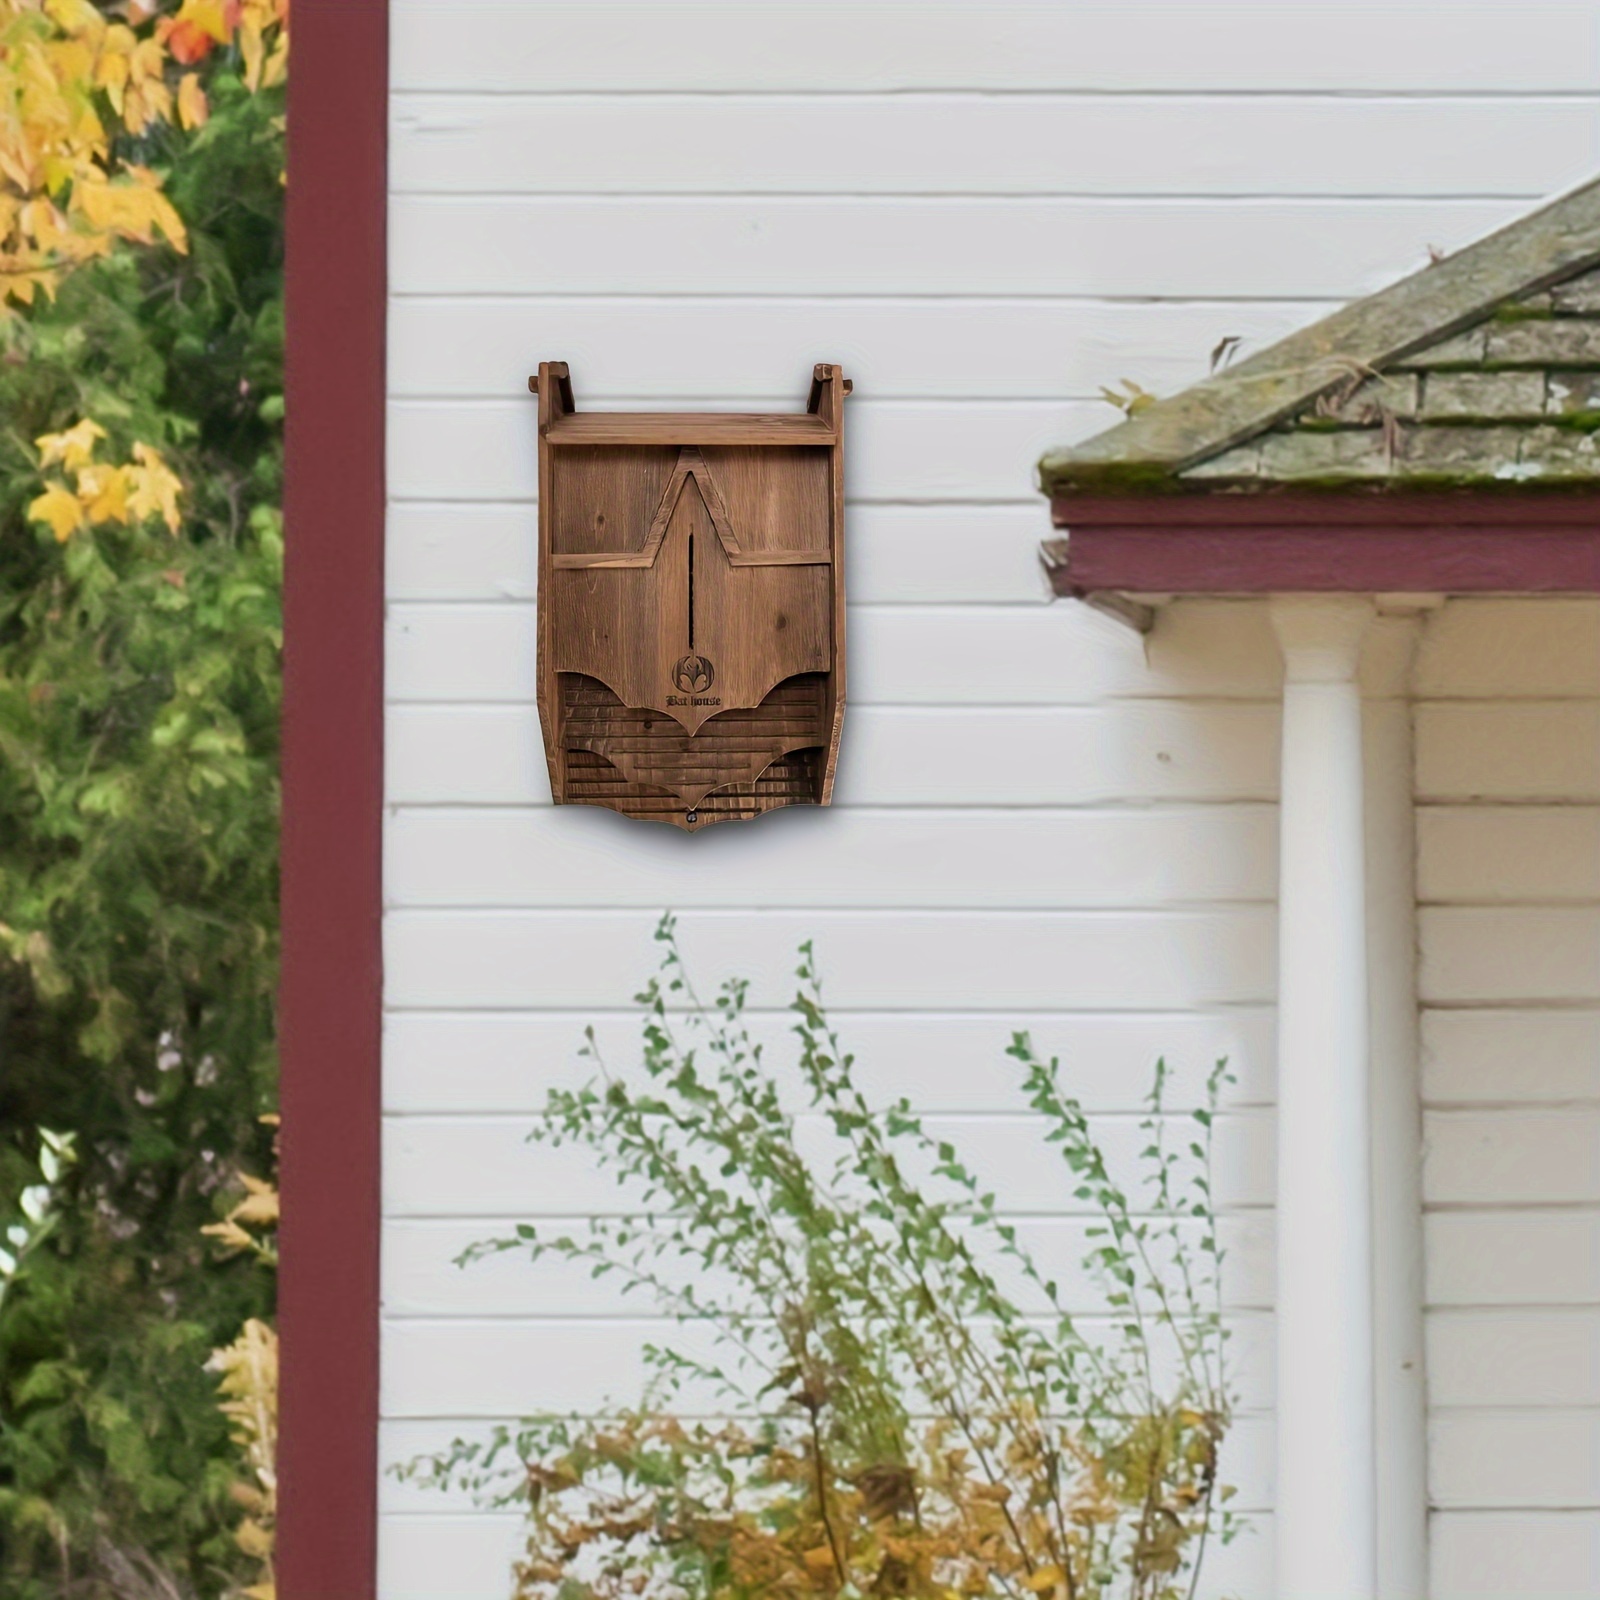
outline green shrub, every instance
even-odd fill
[[[812,1596],[1051,1596],[1164,1600],[1193,1593],[1208,1541],[1234,1536],[1217,1459],[1230,1416],[1209,1178],[1213,1114],[1227,1071],[1219,1062],[1182,1154],[1173,1150],[1161,1065],[1144,1115],[1143,1200],[1118,1185],[1059,1069],[1018,1033],[1009,1048],[1040,1133],[1061,1158],[1064,1189],[1093,1217],[1085,1266],[1100,1292],[1099,1316],[1076,1315],[954,1145],[931,1136],[906,1100],[881,1110],[869,1104],[826,1016],[811,946],[801,948],[793,1068],[772,1069],[745,1023],[746,984],[732,980],[706,1005],[689,984],[669,917],[658,930],[664,965],[643,994],[643,1074],[614,1076],[588,1036],[598,1075],[581,1090],[552,1092],[536,1141],[580,1146],[625,1186],[630,1213],[551,1237],[528,1225],[469,1250],[464,1262],[511,1250],[578,1263],[646,1297],[694,1337],[648,1350],[653,1380],[642,1406],[604,1419],[542,1416],[403,1468],[410,1477],[527,1507],[530,1543],[516,1576],[520,1600],[610,1600],[624,1596],[725,1600]]]

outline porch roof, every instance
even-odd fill
[[[1167,399],[1133,398],[1128,419],[1081,444],[1045,455],[1039,479],[1070,539],[1045,546],[1057,591],[1307,588],[1600,589],[1600,261],[1600,180],[1595,180],[1498,231]],[[1391,533],[1387,548],[1372,541],[1374,529]]]

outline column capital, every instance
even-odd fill
[[[1345,594],[1289,594],[1270,597],[1269,614],[1284,657],[1287,682],[1346,682],[1356,677],[1363,634],[1377,611],[1372,596]]]

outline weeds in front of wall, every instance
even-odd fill
[[[1136,1200],[1113,1177],[1082,1107],[1022,1032],[1011,1043],[1024,1097],[1089,1223],[1085,1267],[1098,1312],[1080,1315],[952,1143],[934,1136],[904,1100],[880,1110],[869,1103],[825,1013],[812,947],[803,945],[794,1002],[797,1065],[774,1072],[746,1024],[746,983],[734,979],[707,1005],[688,981],[670,916],[661,925],[662,968],[643,993],[643,1075],[613,1075],[588,1034],[597,1076],[582,1089],[553,1091],[534,1141],[582,1146],[630,1195],[630,1211],[554,1237],[528,1226],[470,1249],[463,1262],[511,1251],[559,1258],[648,1298],[682,1335],[647,1349],[651,1379],[643,1405],[605,1418],[539,1417],[400,1468],[402,1476],[526,1508],[530,1536],[516,1575],[517,1600],[799,1600],[803,1597],[1049,1596],[1069,1600],[1188,1600],[1210,1544],[1237,1533],[1217,1464],[1230,1413],[1219,1286],[1221,1261],[1209,1183],[1214,1112],[1228,1074],[1219,1062],[1181,1151],[1173,1149],[1165,1066],[1159,1063],[1142,1126],[1143,1196]],[[808,1104],[797,1115],[786,1086],[799,1084]]]

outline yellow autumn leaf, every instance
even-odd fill
[[[93,524],[114,522],[125,525],[129,520],[129,483],[125,469],[93,463],[79,474],[77,487],[79,499],[85,506],[88,519]]]
[[[228,43],[229,33],[223,0],[184,0],[175,20],[190,25],[206,33],[217,43]]]
[[[41,436],[34,441],[40,453],[40,465],[43,470],[59,463],[69,471],[78,472],[89,464],[93,456],[97,442],[106,438],[105,430],[91,419],[85,418],[71,428],[59,433]]]
[[[1051,1564],[1035,1571],[1025,1582],[1025,1588],[1032,1593],[1038,1594],[1065,1587],[1066,1580],[1064,1571],[1057,1565]]]
[[[203,127],[209,118],[209,105],[197,74],[190,72],[180,80],[177,101],[180,123],[184,129],[192,131]]]
[[[230,1219],[254,1226],[275,1226],[279,1219],[279,1198],[277,1190],[269,1183],[244,1173],[243,1180],[247,1190],[247,1197],[231,1210]]]
[[[135,442],[133,452],[137,466],[128,470],[133,484],[129,498],[129,508],[134,518],[141,519],[158,514],[175,535],[182,523],[178,502],[183,483],[170,469],[156,450],[142,443]]]
[[[105,90],[114,109],[120,117],[124,111],[124,96],[129,77],[129,62],[127,56],[110,52],[102,53],[95,75],[96,84]]]
[[[47,15],[61,27],[70,32],[93,32],[105,27],[105,19],[88,0],[47,0],[44,9]]]
[[[255,15],[248,15],[242,22],[239,35],[239,46],[245,69],[245,83],[253,92],[260,89],[265,53],[261,22]]]
[[[254,1240],[238,1223],[229,1219],[223,1221],[202,1226],[200,1231],[203,1235],[215,1239],[222,1248],[230,1252],[243,1252],[252,1248]]]
[[[261,1560],[269,1556],[273,1549],[273,1532],[253,1519],[246,1518],[237,1528],[234,1535],[237,1545],[244,1554],[252,1559]]]
[[[63,543],[83,525],[83,510],[77,498],[60,483],[51,483],[43,494],[29,504],[28,513],[30,520],[48,525],[56,540]]]

